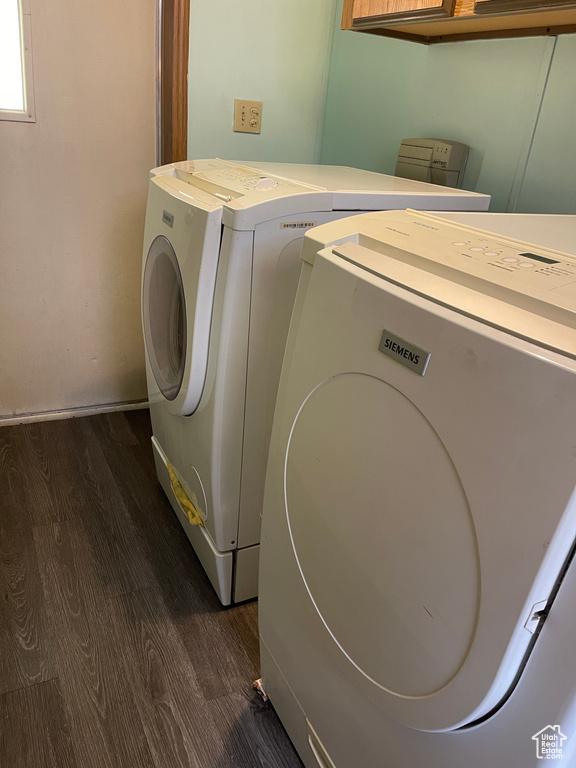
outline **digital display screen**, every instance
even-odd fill
[[[555,260],[535,254],[531,253],[520,253],[519,255],[523,257],[527,257],[543,263],[550,264],[556,264],[561,262]]]

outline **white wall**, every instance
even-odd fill
[[[189,78],[189,118],[188,159],[217,156],[227,159],[273,160],[289,162],[314,162],[318,160],[335,0],[217,0],[191,0]],[[263,101],[262,130],[260,136],[232,132],[234,98]]]
[[[140,316],[141,253],[148,173],[155,164],[155,129],[154,52],[155,4],[149,0],[101,0],[89,3],[66,0],[32,0],[32,24],[35,83],[36,123],[0,122],[0,416],[144,399],[146,395]]]

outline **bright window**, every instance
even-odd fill
[[[30,15],[26,0],[0,0],[0,119],[10,120],[33,121],[34,117],[30,23]]]

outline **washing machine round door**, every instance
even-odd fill
[[[148,361],[147,373],[151,397],[161,393],[161,406],[172,415],[185,416],[193,414],[199,406],[206,384],[216,281],[220,251],[222,207],[221,201],[168,175],[150,179],[144,239],[144,260],[142,290],[142,317]]]
[[[185,297],[182,276],[174,250],[168,239],[162,235],[155,238],[148,253],[144,274],[143,295],[143,310],[145,342],[153,375],[161,393],[169,401],[175,401],[181,389],[186,365],[187,331]]]

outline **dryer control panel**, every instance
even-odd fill
[[[500,270],[512,275],[516,274],[516,279],[537,285],[541,281],[545,281],[545,289],[552,289],[576,280],[576,259],[569,259],[544,249],[533,247],[528,251],[524,250],[524,246],[509,243],[500,238],[463,232],[464,237],[449,242],[443,247],[452,248],[454,254],[478,266],[480,270]],[[418,221],[415,226],[423,226]],[[470,234],[469,238],[464,236]]]
[[[174,164],[175,175],[182,181],[205,190],[227,202],[252,193],[259,193],[263,198],[281,196],[322,189],[320,188],[279,176],[268,174],[255,168],[217,159],[212,160],[200,160],[179,162]]]
[[[331,224],[331,232],[340,235],[338,242],[344,242],[346,228],[349,234],[348,239],[362,246],[361,266],[385,277],[385,267],[379,254],[388,256],[459,284],[576,327],[576,257],[549,249],[445,220],[432,214],[413,211],[385,211],[345,219],[340,224],[341,233]],[[318,240],[318,230],[313,239]],[[352,260],[347,250],[347,259]]]
[[[306,235],[302,253],[302,259],[313,265],[318,257],[335,263],[342,260],[388,282],[506,332],[576,359],[576,254],[566,253],[441,218],[442,214],[437,215],[409,210],[370,213],[347,218],[313,229]],[[562,220],[562,242],[576,242],[576,215]],[[553,234],[539,242],[554,241]]]

